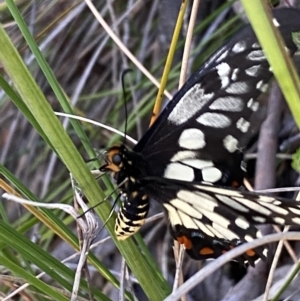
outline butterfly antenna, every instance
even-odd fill
[[[127,136],[127,132],[128,118],[128,112],[126,98],[127,94],[126,96],[125,79],[125,75],[126,77],[127,73],[134,71],[131,69],[127,69],[123,71],[121,79],[123,94],[124,107],[125,113],[125,126],[124,133],[123,144],[125,144]]]
[[[99,154],[99,152],[95,155],[97,156],[89,159],[84,159],[85,164],[86,163],[89,163],[95,161],[96,161],[100,158],[102,160],[106,157],[105,154],[105,152],[103,151],[101,152]]]

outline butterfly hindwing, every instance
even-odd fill
[[[219,238],[223,238],[229,240],[238,239],[242,241],[250,241],[260,235],[254,225],[263,224],[275,224],[279,225],[290,224],[300,224],[300,204],[294,201],[262,195],[245,191],[240,191],[216,186],[201,184],[196,184],[167,179],[149,178],[149,184],[143,183],[153,197],[162,204],[167,211],[172,226],[181,225],[189,229],[199,230],[212,237]],[[155,183],[155,188],[151,185]]]
[[[206,235],[203,231],[195,231],[178,225],[174,228],[170,227],[170,231],[174,239],[184,246],[187,253],[190,257],[196,260],[215,259],[234,248],[242,244],[241,240],[231,240],[231,241],[221,238],[216,239]],[[254,267],[256,260],[260,258],[265,259],[266,255],[265,248],[261,247],[254,249],[256,250],[251,249],[234,259],[242,264],[247,263]]]
[[[257,230],[256,225],[262,224],[293,225],[300,225],[300,204],[294,201],[259,194],[252,192],[234,190],[226,188],[209,185],[188,183],[169,179],[149,178],[149,184],[144,183],[145,187],[149,186],[149,190],[154,199],[160,202],[165,209],[170,223],[170,229],[174,239],[185,245],[189,255],[195,259],[200,259],[215,258],[236,246],[255,239],[261,237],[261,232]],[[264,258],[263,252],[264,248],[257,248],[254,250],[250,250],[245,254],[239,258],[239,261],[247,260],[251,265],[259,257]]]

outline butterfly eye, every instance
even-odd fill
[[[119,165],[121,163],[122,159],[121,155],[119,154],[114,154],[112,158],[112,163],[116,165]]]

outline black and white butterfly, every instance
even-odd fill
[[[258,237],[259,233],[255,226],[256,224],[300,225],[300,206],[294,202],[238,190],[242,184],[245,168],[241,146],[244,138],[251,130],[251,117],[259,111],[258,96],[263,92],[272,76],[269,65],[250,25],[241,30],[206,61],[204,65],[191,77],[169,103],[152,126],[131,151],[123,145],[111,147],[108,151],[105,165],[101,166],[101,171],[112,172],[125,199],[116,221],[115,231],[118,239],[125,239],[139,230],[148,213],[149,203],[153,200],[161,203],[168,215],[172,236],[185,246],[188,254],[195,259],[215,258],[238,245]],[[292,33],[300,31],[300,10],[287,8],[274,10],[274,22],[280,30],[290,54],[296,53],[297,48],[292,38]],[[237,260],[254,264],[255,259],[264,256],[259,248],[247,252]]]

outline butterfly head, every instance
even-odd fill
[[[105,159],[106,163],[100,167],[100,171],[105,172],[110,172],[117,173],[121,171],[124,166],[124,161],[126,157],[126,148],[122,145],[120,146],[114,146],[109,149],[108,150]]]
[[[132,151],[128,149],[123,145],[115,146],[108,149],[105,160],[107,162],[99,168],[101,172],[108,172],[112,174],[118,185],[119,184],[126,180],[135,186],[140,178],[146,173],[147,175],[148,170],[147,163],[139,153]]]
[[[114,146],[108,149],[105,159],[106,163],[100,167],[100,172],[106,172],[111,173],[112,177],[116,180],[118,187],[122,189],[123,192],[129,192],[133,189],[136,189],[135,185],[137,185],[138,180],[140,173],[138,166],[140,165],[139,155],[137,155],[132,151],[128,150],[123,144],[118,146]]]

